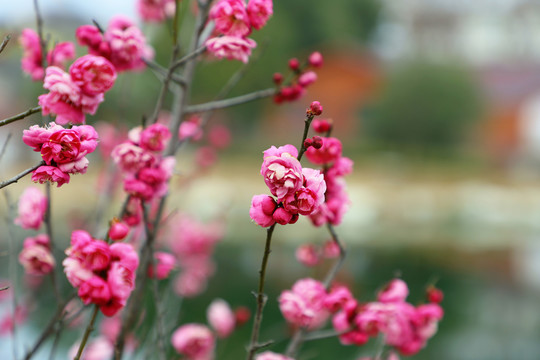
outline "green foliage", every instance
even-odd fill
[[[368,138],[392,147],[434,147],[451,148],[462,142],[466,133],[470,126],[479,116],[481,108],[481,99],[478,87],[473,78],[465,68],[451,64],[437,64],[422,62],[413,62],[405,65],[396,70],[388,79],[377,102],[370,108],[366,109],[364,129]]]

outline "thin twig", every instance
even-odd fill
[[[44,69],[46,66],[46,56],[47,52],[46,49],[47,45],[44,39],[43,32],[43,23],[38,4],[38,0],[34,0],[34,9],[36,17],[36,21],[37,31],[39,38],[41,50],[41,65]]]
[[[327,228],[331,235],[332,239],[336,245],[338,245],[340,252],[338,259],[328,273],[323,283],[326,289],[328,290],[332,282],[342,265],[345,260],[346,256],[346,252],[338,237],[338,236],[332,224],[327,223]]]
[[[45,161],[41,161],[39,164],[35,165],[32,167],[27,169],[13,177],[13,178],[0,182],[0,189],[1,189],[13,183],[17,183],[21,178],[27,175],[41,166],[45,165]]]
[[[1,120],[0,121],[0,126],[3,126],[13,122],[19,120],[23,119],[33,114],[41,111],[42,110],[41,106],[37,106],[39,107],[32,108],[24,112],[8,118]]]
[[[94,308],[91,318],[91,319],[87,327],[83,336],[83,338],[80,345],[79,346],[78,351],[74,359],[75,360],[80,360],[82,354],[88,340],[90,334],[94,329],[94,323],[97,317],[98,312],[99,308],[96,304]]]
[[[222,100],[213,101],[205,103],[187,106],[185,114],[198,113],[225,108],[234,106],[246,103],[252,101],[267,97],[273,96],[276,92],[276,88],[269,88],[267,89],[261,90],[240,96]]]
[[[5,286],[5,287],[0,288],[0,291],[4,291],[9,289],[9,286]]]
[[[308,134],[309,128],[314,117],[314,115],[308,113],[308,114],[305,120],[305,125],[302,139],[300,147],[300,151],[298,157],[299,162],[306,150],[304,143],[306,139]]]
[[[247,360],[252,360],[257,350],[259,350],[262,345],[258,343],[259,334],[262,321],[263,309],[266,303],[267,297],[264,293],[265,277],[268,260],[271,250],[271,242],[274,229],[276,224],[274,224],[267,229],[267,234],[264,253],[259,272],[259,282],[258,291],[256,295],[257,305],[252,331],[250,344],[248,348],[248,353]]]
[[[181,86],[185,85],[186,81],[185,80],[181,75],[177,74],[171,72],[167,69],[155,62],[147,59],[143,59],[146,65],[157,73],[158,73],[164,83],[167,78],[168,80],[176,83]]]
[[[0,42],[0,53],[4,50],[11,38],[11,35],[9,34],[5,36],[2,42],[1,44]]]
[[[7,148],[7,146],[12,136],[12,135],[11,131],[7,136],[1,151],[0,152],[0,162],[3,157]]]
[[[171,70],[174,71],[185,64],[189,61],[195,58],[199,55],[206,51],[206,46],[202,46],[197,49],[194,50],[190,53],[186,55],[178,60],[171,66]]]

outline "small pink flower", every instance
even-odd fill
[[[353,323],[351,323],[351,317],[354,318],[354,313],[350,313],[343,310],[334,315],[332,319],[332,324],[335,331],[341,333],[339,336],[340,343],[344,345],[355,345],[360,346],[365,344],[369,339],[369,334],[365,332],[361,329],[355,327]],[[346,331],[350,329],[353,330]]]
[[[255,356],[255,360],[294,360],[294,359],[281,354],[273,353],[275,352],[266,351],[265,352],[258,354]]]
[[[50,166],[52,161],[58,164],[71,162],[79,159],[86,154],[84,153],[80,154],[80,141],[78,132],[72,129],[62,129],[64,130],[57,131],[51,134],[48,141],[44,143],[41,149],[41,154],[44,161]]]
[[[22,195],[20,196],[18,206],[18,217],[13,221],[18,225],[25,229],[33,229],[38,230],[44,218],[47,208],[47,197],[36,187],[31,186],[31,187],[26,188]]]
[[[207,310],[207,318],[208,322],[212,328],[216,331],[217,336],[220,338],[226,338],[234,331],[236,323],[234,314],[228,303],[222,299],[215,299],[210,305]]]
[[[75,34],[79,44],[82,46],[88,46],[90,49],[92,54],[98,55],[101,53],[106,52],[105,47],[103,35],[97,27],[92,25],[82,25],[76,29],[76,34]]]
[[[297,154],[296,148],[291,145],[287,145],[277,149],[273,146],[264,152],[264,157],[260,172],[263,177],[266,184],[273,195],[277,196],[279,202],[289,194],[293,194],[302,187],[304,179],[302,172],[302,167],[300,163],[296,158]],[[289,153],[293,150],[293,154]]]
[[[263,227],[268,227],[276,223],[272,216],[275,210],[277,205],[274,199],[267,195],[262,194],[253,196],[249,213],[250,217],[254,221],[259,225]]]
[[[27,129],[23,130],[23,134],[22,139],[25,144],[33,148],[34,151],[39,152],[41,151],[41,148],[44,143],[47,142],[52,133],[64,129],[63,127],[53,122],[51,122],[48,127],[44,128],[38,125],[34,125]]]
[[[308,61],[309,65],[314,67],[317,68],[322,66],[323,64],[323,57],[321,53],[317,51],[312,53],[311,53],[308,59]]]
[[[290,223],[293,222],[294,218],[294,214],[285,209],[281,207],[280,207],[276,209],[272,215],[273,220],[277,223],[281,225],[285,225]]]
[[[286,210],[294,214],[309,215],[318,209],[319,207],[325,200],[324,195],[326,191],[326,185],[323,174],[321,174],[319,170],[315,170],[310,168],[303,168],[302,173],[304,177],[304,181],[305,185],[301,187],[294,193],[290,193],[283,198],[283,205]]]
[[[317,80],[317,74],[312,71],[308,71],[299,76],[298,80],[298,84],[303,87],[307,87],[313,83]],[[321,110],[320,114],[318,111],[315,115],[319,115],[323,112]],[[322,110],[322,105],[321,108]]]
[[[71,59],[75,58],[75,45],[70,42],[63,42],[56,44],[52,50],[48,52],[47,57],[47,62],[49,65],[56,66],[63,68],[66,62]]]
[[[49,182],[56,183],[58,188],[64,184],[69,183],[70,178],[69,175],[63,172],[56,167],[52,166],[41,166],[35,170],[32,174],[32,181],[42,183]]]
[[[110,301],[111,295],[111,290],[107,282],[100,277],[95,275],[94,274],[91,278],[81,283],[78,290],[78,295],[86,306],[91,303],[98,305],[103,305]]]
[[[111,261],[120,263],[129,270],[134,273],[139,265],[139,258],[137,253],[131,244],[123,243],[115,243],[111,245],[110,244]]]
[[[46,244],[41,241],[37,241],[33,238],[27,238],[24,242],[23,248],[19,256],[19,261],[25,269],[26,273],[33,275],[45,275],[51,272],[54,268],[56,263],[49,247],[49,240],[46,235],[42,235],[46,241]]]
[[[313,147],[308,148],[306,152],[306,156],[311,162],[315,164],[320,165],[328,164],[334,162],[340,158],[342,153],[342,145],[340,140],[336,138],[332,137],[324,137],[323,140],[323,145],[320,149],[316,149]]]
[[[175,0],[137,0],[136,7],[137,5],[137,11],[139,15],[144,21],[149,22],[162,22],[168,18],[173,17],[176,10]]]
[[[149,126],[144,129],[140,134],[140,147],[146,150],[158,152],[164,150],[166,146],[168,141],[171,137],[171,134],[169,130],[166,126],[162,124],[157,123]]]
[[[70,162],[58,164],[58,168],[63,172],[67,174],[82,174],[86,173],[89,163],[88,159],[85,157],[83,157],[78,160],[77,160]]]
[[[293,286],[291,290],[287,290],[282,292],[279,298],[279,303],[280,309],[283,315],[288,322],[294,325],[311,329],[315,329],[323,325],[328,316],[328,312],[324,307],[324,300],[327,294],[323,284],[320,282],[310,278],[298,280]]]
[[[200,294],[206,289],[207,283],[207,277],[194,272],[187,270],[189,271],[184,271],[175,279],[174,286],[174,290],[176,294],[182,297],[189,298],[195,297]]]
[[[324,243],[323,248],[323,256],[328,259],[331,259],[339,257],[341,253],[341,250],[339,246],[336,242],[332,240],[329,240]]]
[[[216,29],[225,35],[235,36],[236,37],[243,37],[249,35],[251,32],[251,27],[245,3],[241,0],[219,0],[211,7],[209,14],[209,18],[215,22]]]
[[[23,55],[21,61],[21,66],[23,71],[31,75],[33,81],[37,81],[43,79],[44,74],[44,70],[42,66],[42,51],[39,36],[34,30],[27,28],[22,30],[19,40],[23,48]]]
[[[93,240],[85,244],[85,246],[79,249],[79,256],[83,259],[85,267],[93,271],[98,272],[107,269],[111,260],[111,253],[108,245],[104,240],[93,239]]]
[[[390,283],[386,285],[384,289],[378,293],[377,298],[379,302],[386,303],[404,302],[409,294],[408,286],[403,280],[399,279],[393,279]]]
[[[295,256],[298,261],[302,264],[306,266],[311,267],[315,266],[320,263],[320,259],[321,260],[319,251],[314,244],[303,244],[296,249]]]
[[[134,173],[145,167],[151,166],[155,161],[154,156],[149,152],[136,145],[129,143],[122,143],[115,147],[112,152],[111,156],[117,165],[118,164],[123,171],[127,172]]]
[[[233,36],[226,36],[216,37],[208,39],[205,44],[207,47],[207,51],[217,58],[221,59],[225,58],[229,60],[238,60],[247,63],[251,54],[251,50],[255,48],[257,44],[255,41],[249,38],[244,38]]]
[[[110,239],[114,241],[116,241],[121,240],[125,238],[129,232],[129,226],[123,222],[115,218],[111,223],[110,228],[108,234]]]
[[[173,334],[171,338],[171,342],[173,346],[178,353],[183,355],[190,360],[208,360],[212,359],[215,346],[215,339],[209,328],[203,325],[194,323],[188,323],[178,328]]]
[[[101,94],[111,89],[117,77],[116,72],[114,67],[106,58],[89,54],[79,58],[70,66],[69,71],[72,80],[81,90],[84,93],[91,96]]]
[[[164,252],[154,252],[155,264],[155,271],[153,264],[149,269],[149,276],[154,277],[160,280],[165,279],[169,276],[170,272],[175,268],[176,264],[176,258],[172,254]]]
[[[67,278],[71,285],[78,288],[82,283],[89,280],[93,275],[92,271],[91,271],[85,267],[80,260],[71,257],[67,257],[62,263]]]
[[[273,4],[272,0],[249,0],[247,7],[247,11],[249,19],[251,24],[255,29],[259,30],[264,27],[268,20],[273,14]]]
[[[197,116],[193,116],[188,119],[182,122],[179,127],[178,136],[180,140],[185,140],[190,139],[194,141],[197,141],[201,139],[203,135],[203,132],[201,126],[201,118]]]

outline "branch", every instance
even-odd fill
[[[306,148],[304,144],[308,134],[309,128],[314,117],[314,116],[315,115],[307,113],[309,114],[305,120],[305,124],[303,136],[300,147],[300,151],[298,156],[297,158],[299,162],[307,149]]]
[[[32,108],[24,112],[6,119],[2,120],[0,120],[0,126],[3,126],[18,120],[23,119],[33,114],[41,111],[42,110],[41,106],[37,106],[39,107]]]
[[[174,71],[189,61],[206,51],[206,46],[203,46],[199,48],[181,58],[174,63],[171,67],[171,71]]]
[[[3,157],[7,148],[7,146],[12,136],[12,135],[11,131],[6,138],[6,140],[3,145],[2,150],[0,152],[0,162]]]
[[[339,258],[331,269],[328,273],[323,283],[328,291],[331,284],[337,273],[341,267],[346,257],[346,252],[339,239],[332,224],[327,223],[327,228],[331,235],[334,242],[338,245],[340,252]]]
[[[253,325],[251,340],[248,349],[248,353],[247,360],[252,360],[257,350],[259,349],[264,345],[258,344],[258,340],[261,326],[263,309],[266,303],[267,298],[264,292],[265,277],[268,260],[271,251],[270,246],[272,237],[276,224],[274,224],[267,229],[267,234],[264,252],[260,270],[259,271],[259,283],[258,292],[256,297],[257,301],[257,307]]]
[[[0,53],[2,52],[7,45],[11,38],[11,35],[9,34],[5,36],[3,41],[2,42],[1,44],[0,42]]]
[[[94,329],[94,323],[97,317],[98,312],[99,308],[96,304],[94,308],[90,322],[87,327],[77,353],[74,359],[75,360],[80,360],[82,354],[88,340],[90,334]]]
[[[271,96],[276,93],[276,88],[269,88],[244,95],[232,98],[194,105],[188,106],[186,109],[185,113],[189,114],[192,113],[197,113],[230,107],[246,103],[252,101]]]
[[[23,177],[35,170],[41,166],[45,165],[45,161],[41,161],[41,162],[34,166],[25,170],[14,177],[5,181],[1,182],[0,183],[0,189],[1,189],[13,183],[16,183]]]

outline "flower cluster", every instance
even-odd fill
[[[339,332],[347,331],[338,337],[343,345],[362,345],[368,341],[370,337],[374,337],[382,334],[385,344],[392,347],[402,354],[407,356],[414,355],[424,347],[429,339],[437,332],[438,322],[443,318],[443,310],[439,304],[433,302],[415,306],[405,301],[409,292],[406,283],[399,279],[393,279],[385,289],[378,294],[377,301],[364,304],[358,304],[357,300],[353,298],[348,289],[341,287],[334,288],[328,296],[328,303],[340,309],[333,317],[332,322],[335,330]]]
[[[32,80],[37,81],[43,80],[45,73],[43,61],[46,60],[48,65],[63,68],[66,62],[75,57],[75,47],[73,43],[69,42],[62,42],[55,45],[53,49],[48,52],[45,59],[43,57],[43,50],[40,41],[39,35],[33,30],[28,28],[22,30],[19,41],[23,49],[23,55],[21,61],[21,66],[22,70],[31,76]]]
[[[309,215],[316,211],[324,201],[326,186],[323,175],[320,171],[309,168],[303,168],[298,159],[298,150],[292,145],[288,144],[277,148],[273,146],[264,152],[263,161],[260,172],[270,191],[276,198],[266,195],[255,195],[252,199],[250,211],[250,217],[260,226],[267,227],[277,223],[284,225],[296,222],[300,215]]]
[[[207,318],[210,328],[205,325],[196,323],[190,323],[183,325],[176,329],[171,338],[172,345],[178,353],[183,355],[189,360],[210,360],[214,358],[216,338],[227,338],[239,326],[243,324],[236,318],[235,314],[228,303],[222,299],[215,299],[210,305],[207,310]]]
[[[139,28],[130,20],[122,16],[116,16],[111,20],[107,29],[103,34],[97,26],[89,25],[83,25],[76,30],[76,37],[80,45],[88,47],[90,54],[97,55],[104,57],[110,61],[118,72],[133,70],[135,71],[144,69],[146,65],[144,60],[153,58],[154,54],[153,50],[146,42],[146,38]]]
[[[33,125],[28,129],[23,131],[23,142],[34,149],[34,151],[39,152],[46,165],[38,167],[32,174],[32,181],[42,183],[48,181],[56,183],[58,187],[70,181],[70,174],[86,173],[89,162],[86,156],[94,151],[97,146],[98,140],[98,134],[92,126],[88,125],[76,126],[70,129],[66,129],[58,124],[51,122],[48,127],[41,127],[37,125]]]
[[[317,80],[317,75],[313,69],[321,67],[323,63],[323,58],[320,52],[312,52],[308,58],[307,64],[301,67],[299,60],[295,58],[289,60],[289,68],[294,74],[293,79],[286,85],[283,84],[284,76],[280,73],[275,73],[273,77],[274,83],[279,86],[279,90],[274,97],[274,103],[279,104],[297,100],[303,96],[306,91],[306,88],[312,84]]]
[[[54,268],[56,263],[51,251],[49,237],[45,234],[40,234],[34,237],[29,237],[24,240],[23,248],[19,255],[19,261],[24,268],[27,274],[36,275],[45,275],[51,272]]]
[[[18,204],[18,217],[14,220],[15,224],[19,225],[24,229],[31,229],[38,230],[40,227],[45,215],[47,208],[47,198],[37,187],[31,186],[26,188],[22,195],[20,196]]]
[[[133,196],[145,200],[150,200],[154,198],[162,197],[166,193],[168,188],[167,183],[173,173],[175,162],[174,157],[162,157],[160,154],[165,148],[171,136],[170,132],[167,127],[162,124],[157,123],[149,126],[143,129],[139,127],[132,129],[129,134],[129,140],[120,144],[114,148],[111,154],[113,159],[124,173],[124,190]]]
[[[85,114],[95,114],[99,105],[104,99],[104,93],[112,88],[117,76],[114,66],[104,57],[92,55],[86,55],[77,59],[70,67],[68,73],[56,66],[50,66],[46,69],[44,83],[43,87],[50,92],[39,96],[39,104],[42,108],[42,114],[47,115],[51,113],[56,114],[56,123],[63,125],[70,122],[74,124],[81,124],[85,122]]]
[[[177,258],[181,272],[175,280],[174,289],[177,294],[184,297],[193,297],[203,292],[206,288],[208,278],[214,273],[215,267],[212,257],[215,245],[223,236],[223,229],[221,224],[216,222],[207,224],[198,221],[186,215],[181,215],[173,226],[171,230],[172,235],[169,239],[169,244],[172,251]]]
[[[247,63],[252,49],[256,47],[256,42],[246,36],[251,35],[252,29],[260,30],[267,22],[273,13],[273,4],[272,0],[250,0],[247,4],[242,0],[219,0],[211,7],[209,15],[210,19],[214,21],[216,30],[221,36],[208,39],[205,44],[209,52],[217,58],[235,59]]]
[[[343,177],[352,172],[353,162],[351,159],[342,156],[342,145],[339,139],[332,137],[319,137],[322,141],[321,147],[310,146],[306,151],[305,155],[312,163],[324,166],[323,174],[327,187],[324,203],[314,212],[309,216],[314,225],[319,226],[328,223],[335,225],[341,223],[343,216],[347,210],[350,202],[346,190],[346,185]]]
[[[136,4],[137,11],[142,20],[146,22],[162,22],[168,18],[172,18],[176,10],[176,4],[175,0],[138,0]]]
[[[92,303],[98,306],[104,315],[112,316],[125,306],[128,298],[135,286],[135,273],[139,263],[138,256],[132,245],[124,243],[115,243],[111,245],[102,240],[92,238],[88,232],[81,230],[72,231],[71,240],[71,246],[66,251],[67,257],[63,262],[64,270],[68,280],[78,291],[78,295],[85,305]]]

